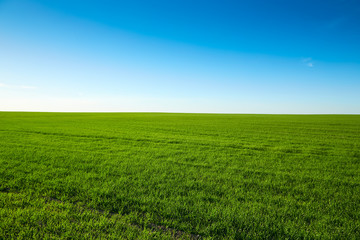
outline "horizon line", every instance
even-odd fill
[[[4,111],[0,110],[0,113],[145,113],[174,114],[216,114],[221,115],[219,114],[230,115],[360,115],[360,113],[252,113],[244,112],[246,113],[230,112],[182,112],[160,111],[26,111],[8,110]]]

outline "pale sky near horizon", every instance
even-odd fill
[[[311,1],[307,0],[246,1],[182,0],[133,1],[29,0],[0,0],[0,111],[38,111],[185,112],[234,113],[328,113],[333,114],[360,113],[360,2],[349,0]]]

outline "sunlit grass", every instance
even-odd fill
[[[360,115],[245,115],[177,114],[143,113],[8,113],[2,112],[0,118],[0,239],[23,236],[65,238],[69,236],[84,238],[126,238],[135,239],[168,237],[195,238],[199,235],[203,238],[255,239],[288,238],[294,239],[321,238],[358,239],[360,235]]]

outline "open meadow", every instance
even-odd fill
[[[38,113],[0,112],[0,239],[18,239],[41,238],[66,239],[237,239],[360,239],[360,115],[270,115],[214,114],[130,113]]]

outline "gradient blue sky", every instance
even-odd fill
[[[307,0],[260,1],[164,0],[98,1],[86,0],[0,0],[0,111],[126,111],[264,113],[360,113],[360,2],[348,0],[311,1]]]

